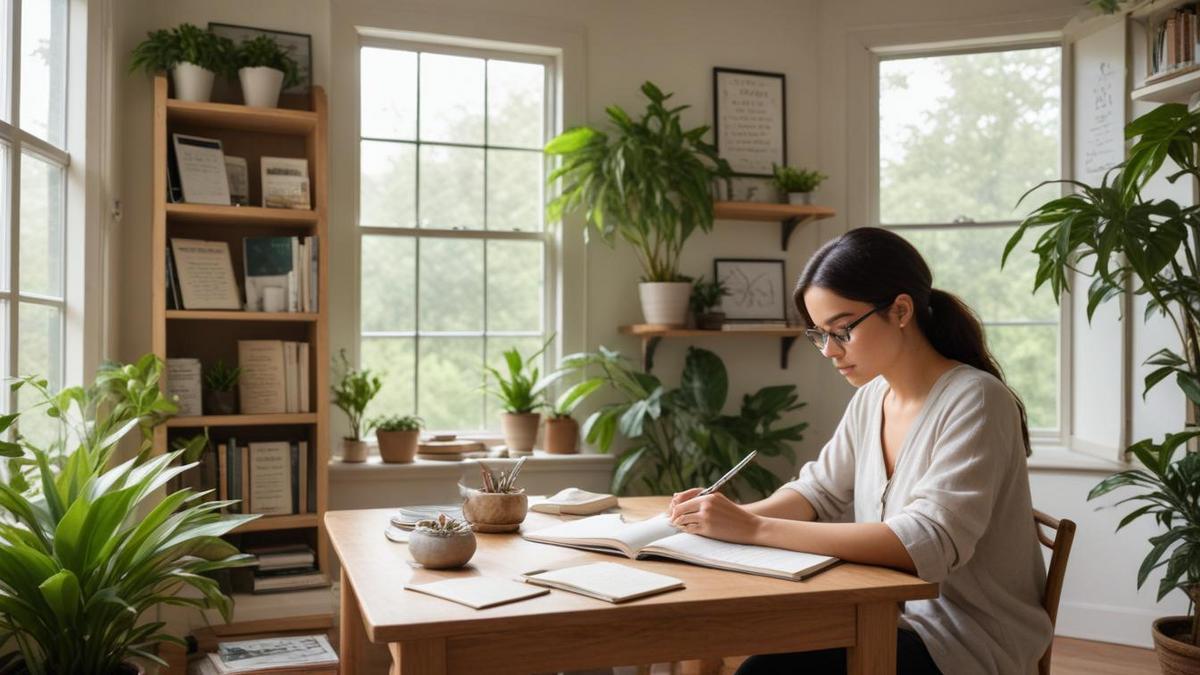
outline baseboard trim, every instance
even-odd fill
[[[1147,609],[1082,602],[1061,602],[1056,625],[1056,635],[1153,649],[1151,625],[1155,619],[1172,613],[1168,608]]]

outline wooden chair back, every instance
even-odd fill
[[[1042,604],[1049,616],[1053,627],[1056,622],[1058,607],[1065,576],[1068,558],[1075,534],[1076,525],[1073,521],[1066,519],[1059,520],[1035,509],[1034,514],[1035,528],[1039,542],[1051,550],[1051,554]],[[1049,675],[1053,643],[1050,644],[1039,661],[1039,675]]]

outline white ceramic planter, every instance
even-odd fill
[[[238,72],[245,104],[254,107],[276,107],[283,82],[284,73],[278,69],[261,66],[255,67],[240,68]]]
[[[792,193],[788,193],[788,203],[794,205],[812,205],[812,192],[794,192]]]
[[[210,100],[215,76],[213,72],[189,62],[180,62],[174,66],[172,73],[175,86],[175,98],[183,101],[198,102],[206,102]]]
[[[681,327],[687,325],[688,303],[692,288],[691,282],[644,282],[639,284],[639,294],[645,323]]]

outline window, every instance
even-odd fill
[[[991,348],[1011,384],[1025,401],[1031,429],[1055,432],[1061,427],[1061,383],[1060,326],[1062,314],[1048,291],[1030,296],[1037,258],[1018,249],[1003,270],[999,267],[1003,248],[1021,218],[1037,206],[1060,194],[1056,184],[1040,188],[1016,206],[1023,193],[1042,182],[1061,177],[1061,49],[1058,45],[942,55],[882,56],[878,66],[878,172],[876,217],[880,226],[896,228],[920,250],[934,271],[934,286],[960,295],[982,318]]]
[[[53,389],[63,385],[66,300],[66,173],[70,158],[66,150],[68,0],[10,0],[0,5],[0,37],[7,51],[7,67],[0,67],[0,221],[4,225],[0,239],[0,340],[7,356],[1,367],[4,377],[34,373],[44,375]],[[20,431],[36,441],[44,441],[49,419],[38,414],[24,423]],[[5,386],[5,409],[21,408],[31,402],[23,390],[15,400]]]
[[[360,364],[384,375],[384,387],[368,414],[416,413],[434,429],[473,430],[497,427],[499,409],[482,391],[484,364],[500,366],[502,352],[514,346],[528,357],[545,343],[549,310],[546,289],[552,237],[543,224],[545,160],[541,150],[551,132],[553,61],[543,56],[388,42],[362,44],[360,54],[360,172],[358,220],[360,237]]]

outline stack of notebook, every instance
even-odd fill
[[[450,440],[424,440],[419,443],[417,457],[419,459],[442,461],[458,461],[469,458],[481,458],[489,456],[485,445],[483,442],[460,439]]]

